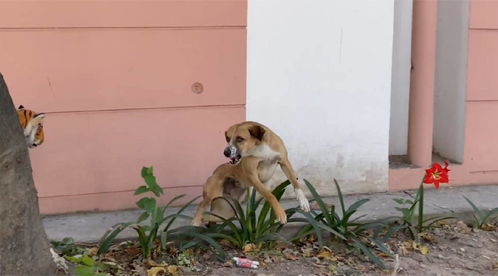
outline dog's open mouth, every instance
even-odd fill
[[[241,157],[240,155],[236,155],[235,157],[231,157],[230,160],[231,160],[230,162],[231,164],[235,164],[239,162],[238,161],[242,158]]]

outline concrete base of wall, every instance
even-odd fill
[[[66,237],[72,237],[75,241],[82,242],[97,242],[105,232],[113,225],[122,222],[128,222],[135,221],[142,212],[138,210],[130,210],[128,211],[61,215],[44,217],[43,221],[48,237],[55,240],[60,240]],[[444,187],[439,190],[430,189],[429,185],[425,191],[425,211],[426,215],[436,215],[449,214],[453,215],[469,213],[472,210],[462,196],[466,196],[473,201],[480,208],[487,210],[498,207],[496,196],[498,193],[498,185],[496,185],[449,188]],[[398,198],[407,198],[410,196],[403,192],[391,192],[389,193],[378,193],[349,195],[345,197],[346,204],[349,205],[360,199],[367,198],[371,199],[358,212],[358,216],[366,214],[365,220],[372,220],[381,219],[386,217],[399,215],[398,211],[393,208],[398,205],[392,200]],[[136,233],[129,231],[123,233],[118,237],[125,239],[136,238]],[[297,206],[296,200],[286,200],[282,202],[284,208],[288,208]],[[193,216],[197,206],[192,206],[185,211],[186,215]],[[324,200],[331,204],[339,205],[336,197],[329,197]],[[178,221],[177,226],[190,224],[190,221]],[[289,223],[285,229],[294,230],[293,224]],[[178,208],[172,208],[168,213],[176,212]],[[414,190],[408,193],[414,195]]]

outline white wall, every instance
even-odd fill
[[[411,64],[411,50],[412,24],[413,4],[413,0],[395,0],[394,25],[393,57],[392,76],[391,112],[389,142],[389,155],[407,155],[408,131],[409,99]]]
[[[291,161],[301,177],[307,178],[325,194],[336,193],[331,179],[336,178],[342,183],[343,190],[351,192],[378,191],[387,190],[391,78],[394,0],[316,0],[312,1],[296,0],[250,0],[248,10],[248,55],[247,118],[266,124],[285,140]]]
[[[435,106],[433,140],[434,152],[438,153],[445,158],[457,162],[463,162],[465,127],[465,106],[467,85],[467,50],[469,18],[469,2],[466,0],[461,1],[439,1],[438,6],[438,15],[436,61]]]

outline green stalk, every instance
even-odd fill
[[[423,183],[420,184],[418,195],[419,194],[418,202],[419,206],[418,215],[418,231],[420,234],[423,230],[423,218],[424,192]]]

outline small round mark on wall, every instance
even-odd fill
[[[203,84],[199,82],[196,82],[192,84],[191,88],[193,93],[197,94],[201,94],[204,90]]]

